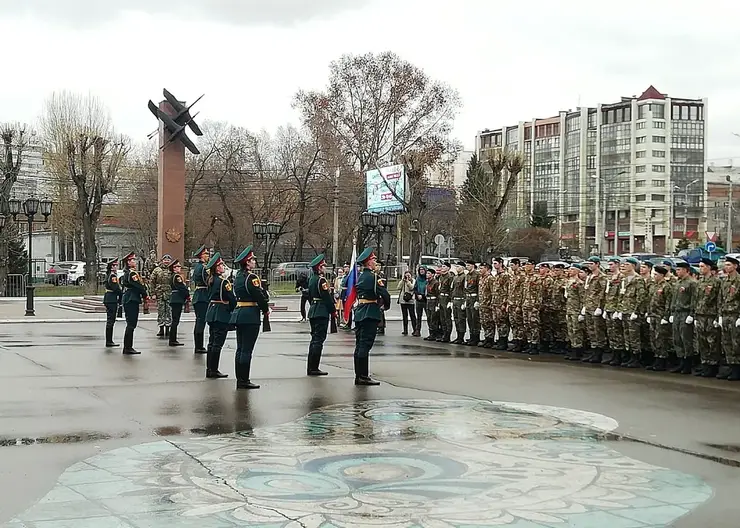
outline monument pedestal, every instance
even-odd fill
[[[170,133],[160,120],[159,129],[158,199],[157,246],[158,257],[168,254],[184,263],[184,227],[185,205],[185,147],[181,141],[170,141]],[[164,101],[159,104],[159,109],[170,116],[176,116],[175,110],[168,102]]]

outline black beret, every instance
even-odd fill
[[[690,269],[691,265],[687,262],[680,262],[676,264],[676,267],[679,268]]]
[[[714,264],[714,261],[711,259],[707,258],[703,258],[699,261],[703,264],[711,268]]]
[[[653,268],[655,272],[661,274],[661,275],[665,275],[668,273],[668,269],[665,266],[661,265],[657,265]]]

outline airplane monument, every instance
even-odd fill
[[[156,105],[150,100],[147,105],[159,122],[159,129],[152,134],[159,134],[158,183],[158,212],[157,251],[159,256],[167,254],[183,262],[184,258],[185,171],[185,147],[193,154],[199,154],[198,149],[185,132],[188,127],[196,136],[202,136],[202,132],[194,120],[195,115],[191,115],[190,111],[193,105],[201,99],[202,95],[188,107],[164,88],[163,93],[165,100]]]

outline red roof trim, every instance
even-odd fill
[[[642,95],[637,100],[654,99],[660,99],[662,100],[666,98],[665,94],[660,93],[653,85],[650,85],[647,90],[644,91]]]

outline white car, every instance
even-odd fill
[[[65,261],[51,264],[47,270],[45,276],[45,282],[57,285],[79,285],[84,284],[85,276],[85,262],[79,261]]]

